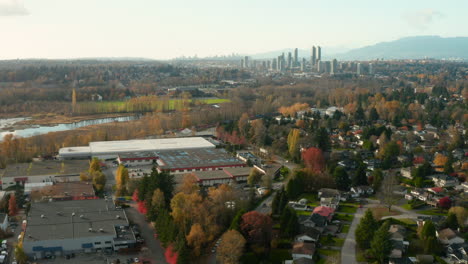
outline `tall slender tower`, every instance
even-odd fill
[[[317,51],[315,46],[313,46],[312,49],[311,61],[311,65],[314,65],[312,66],[316,65],[317,57]]]
[[[317,56],[317,60],[320,60],[321,62],[321,48],[319,45],[317,49],[318,50],[317,54],[318,52]]]
[[[295,48],[294,53],[294,66],[295,66],[299,65],[298,54],[298,48]]]

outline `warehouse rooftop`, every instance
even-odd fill
[[[4,171],[3,169],[3,174],[0,174],[1,177],[21,177],[49,175],[78,175],[89,168],[89,160],[70,160],[64,161],[48,160],[45,161],[41,161],[28,163],[20,163],[8,165]]]
[[[28,217],[24,240],[26,241],[49,240],[77,238],[100,236],[111,236],[116,237],[116,227],[127,226],[128,222],[125,212],[121,209],[116,209],[111,200],[107,201],[103,199],[97,200],[85,200],[63,201],[32,203]],[[129,239],[134,239],[133,233],[129,235]]]
[[[236,158],[232,156],[223,149],[216,149],[191,149],[183,150],[161,151],[156,152],[159,158],[157,161],[159,169],[166,170],[191,169],[189,170],[198,169],[217,168],[226,166],[227,167],[241,167],[246,165]]]
[[[211,148],[215,148],[215,144],[202,137],[183,137],[179,138],[146,139],[113,141],[108,141],[90,142],[88,147],[66,147],[59,150],[58,158],[63,159],[84,158],[94,156],[117,155],[121,153],[138,152],[167,151],[166,150],[194,149]]]
[[[206,148],[214,148],[214,145],[205,139],[201,137],[185,137],[183,138],[171,138],[157,139],[135,140],[114,141],[110,141],[92,142],[89,144],[93,155],[101,153],[109,153],[116,152],[120,153],[125,152],[135,152],[156,151],[172,150],[183,149]]]

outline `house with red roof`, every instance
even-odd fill
[[[322,216],[327,218],[329,222],[332,219],[335,211],[335,209],[329,207],[323,206],[318,206],[313,210],[313,214],[318,214]]]

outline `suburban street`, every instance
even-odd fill
[[[358,209],[350,226],[349,231],[347,235],[341,251],[341,263],[357,264],[356,257],[356,247],[355,232],[358,225],[365,212],[368,208],[375,207],[380,205],[380,201],[376,200],[367,199],[367,204],[363,205],[363,207]],[[399,206],[393,205],[391,209],[403,213],[400,215],[383,217],[382,219],[390,218],[401,219],[405,218],[416,219],[417,217],[422,215],[415,212],[407,210]]]

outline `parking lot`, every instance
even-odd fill
[[[143,260],[148,263],[146,259],[140,259],[138,255],[124,255],[115,253],[110,255],[99,254],[93,253],[88,254],[81,254],[77,255],[73,258],[67,259],[63,257],[58,257],[54,259],[50,259],[36,260],[35,263],[42,264],[53,264],[51,263],[58,264],[84,264],[82,263],[91,264],[105,264],[118,263],[117,260],[120,260],[120,264],[126,264],[135,263],[133,258],[139,258],[140,262],[137,263],[144,263]]]

